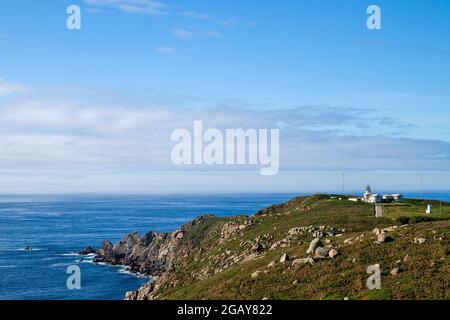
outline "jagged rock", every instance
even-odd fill
[[[281,262],[279,263],[285,263],[285,262],[289,261],[289,257],[285,252],[281,257],[279,261]]]
[[[346,244],[351,244],[351,243],[353,240],[353,238],[347,238],[349,239],[345,239],[344,242]]]
[[[267,266],[269,268],[275,267],[276,263],[276,261],[274,261],[270,262]]]
[[[317,258],[324,258],[328,257],[328,256],[330,249],[322,247],[317,247],[319,248],[316,248],[314,257]]]
[[[253,253],[249,255],[244,257],[244,259],[242,261],[243,263],[254,260],[257,256],[258,258],[258,253]]]
[[[254,279],[258,277],[261,273],[261,271],[257,271],[251,274],[251,278]]]
[[[394,231],[399,227],[395,225],[390,227],[389,227],[382,230],[382,232],[387,232],[385,233],[389,232],[393,232]]]
[[[394,268],[390,273],[390,274],[395,276],[396,275],[401,272],[401,269],[399,268]]]
[[[125,300],[137,300],[138,294],[138,292],[136,291],[128,291],[130,292],[126,292],[125,296]]]
[[[384,233],[380,233],[382,234],[378,234],[377,237],[377,242],[380,243],[384,243],[386,241],[387,237],[388,236]]]
[[[251,247],[251,251],[254,252],[260,252],[262,251],[264,247],[263,248],[262,244],[258,243],[256,244]]]
[[[381,235],[381,230],[378,228],[376,228],[372,230],[372,233],[378,236],[380,233]]]
[[[338,251],[334,249],[332,249],[328,252],[328,256],[333,259],[336,257],[337,257],[338,253]]]
[[[240,224],[239,224],[236,222],[226,222],[222,228],[221,233],[221,242],[223,242],[229,238],[232,234],[238,230],[240,230]]]
[[[175,239],[179,240],[183,238],[184,234],[184,232],[180,231],[176,232],[174,235]]]
[[[315,252],[315,251],[318,247],[322,247],[324,245],[321,242],[320,238],[314,238],[316,239],[312,240],[307,251],[306,252],[307,254],[311,254]]]
[[[292,228],[291,228],[288,233],[288,234],[292,236],[297,235],[302,233],[302,228],[296,227]]]
[[[97,252],[98,254],[97,260],[106,262],[110,262],[114,261],[113,244],[107,240],[104,240],[100,248],[99,248]]]
[[[422,244],[426,242],[426,239],[421,237],[416,238],[414,239],[414,243],[418,244]]]
[[[313,237],[318,238],[322,238],[324,235],[324,233],[320,230],[313,232],[312,235]]]
[[[114,265],[125,265],[129,267],[131,272],[141,273],[153,276],[159,276],[165,272],[172,269],[180,254],[183,256],[192,251],[195,246],[191,241],[184,241],[184,234],[190,229],[204,223],[210,216],[201,216],[184,225],[180,229],[171,233],[157,233],[152,231],[140,237],[138,233],[133,233],[128,235],[114,245],[108,241],[104,241],[101,246],[97,251],[97,255],[94,262],[102,262]],[[146,290],[150,287],[145,287]]]
[[[308,263],[312,265],[314,264],[314,260],[311,258],[306,258],[302,259],[296,259],[292,262],[292,266],[299,265],[303,265],[308,264]]]
[[[78,252],[78,254],[82,255],[95,254],[96,252],[96,250],[89,246],[89,247],[83,249]]]
[[[274,243],[273,243],[269,249],[271,251],[276,249],[280,244],[281,243],[276,242]]]

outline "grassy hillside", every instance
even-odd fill
[[[250,217],[219,218],[207,216],[204,223],[190,230],[184,237],[196,243],[191,252],[180,258],[175,270],[168,273],[158,281],[158,288],[154,297],[158,299],[377,299],[450,299],[450,288],[450,203],[443,203],[440,212],[440,204],[421,200],[408,200],[400,204],[384,204],[384,218],[375,219],[373,205],[342,200],[324,195],[297,198],[285,204],[268,208]],[[334,258],[315,259],[305,263],[298,259],[308,258],[307,250],[311,241],[321,235],[324,246],[335,249],[339,254]],[[380,264],[382,272],[381,290],[367,290],[367,266]],[[374,228],[382,229],[387,228],[388,241],[381,243],[376,242],[377,236],[372,232]],[[425,215],[426,204],[434,204],[436,215]],[[289,258],[281,264],[280,259],[285,253]],[[392,276],[391,271],[398,267],[398,274]],[[418,238],[426,239],[423,243],[416,243]]]

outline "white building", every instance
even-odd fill
[[[370,185],[367,185],[367,186],[364,193],[363,197],[363,201],[365,202],[369,202],[370,198],[372,195],[372,191]]]
[[[382,196],[381,195],[372,193],[372,188],[368,185],[365,190],[362,200],[365,202],[370,203],[386,203],[399,202],[403,201],[403,195],[399,194],[386,194]]]
[[[369,197],[367,202],[372,203],[381,203],[382,201],[382,196],[377,194],[371,194]]]
[[[399,194],[388,194],[383,196],[382,198],[383,202],[389,202],[387,203],[394,202],[402,202],[403,200],[403,195]]]

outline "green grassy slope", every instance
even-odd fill
[[[176,270],[170,273],[158,293],[158,299],[342,299],[346,297],[353,299],[450,299],[450,240],[450,203],[443,203],[441,212],[439,203],[417,200],[408,200],[401,204],[383,205],[385,214],[383,218],[375,219],[373,205],[334,199],[324,195],[297,198],[284,205],[275,206],[262,211],[252,217],[222,218],[209,217],[203,225],[186,236],[196,239],[196,245],[191,253],[182,258]],[[314,235],[306,230],[296,233],[293,228],[310,227],[316,231],[322,229],[330,234],[323,237],[323,241],[337,250],[339,254],[335,259],[316,260],[314,264],[292,265],[294,259],[308,257],[306,251]],[[382,272],[382,290],[367,290],[367,267],[374,264],[380,264]],[[375,228],[385,228],[395,226],[388,234],[392,241],[375,244],[376,236],[371,232]],[[426,204],[433,204],[437,213],[431,216],[435,221],[420,222],[419,216],[431,220],[429,215],[424,215]],[[223,235],[226,223],[241,226],[227,236]],[[279,259],[285,253],[290,257],[289,261],[280,264]],[[426,238],[425,243],[419,244],[413,241],[419,237]],[[390,273],[393,268],[400,268],[400,273],[394,276]],[[409,223],[402,227],[399,220]],[[276,262],[274,266],[268,266],[272,261]]]

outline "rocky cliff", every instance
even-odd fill
[[[101,262],[116,265],[124,265],[129,266],[131,272],[139,273],[156,277],[160,276],[163,273],[172,270],[176,265],[177,260],[176,258],[187,254],[195,244],[193,241],[183,241],[184,235],[188,232],[203,224],[204,220],[213,216],[202,216],[184,225],[180,229],[174,232],[166,233],[159,233],[152,231],[149,232],[142,237],[137,233],[133,233],[126,236],[118,243],[114,244],[107,240],[104,241],[102,245],[97,251],[97,256],[94,262]]]

